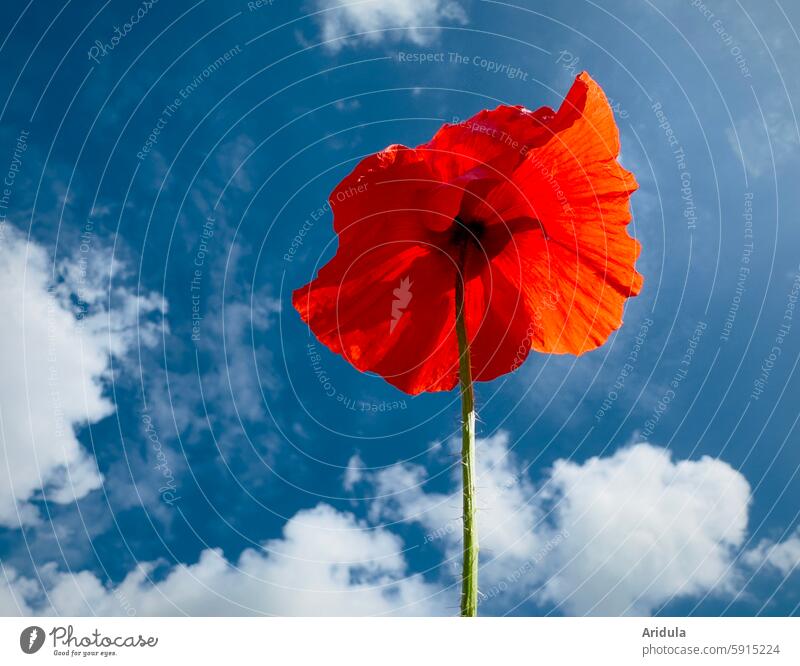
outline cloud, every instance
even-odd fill
[[[646,615],[674,598],[689,597],[727,588],[736,552],[744,541],[751,488],[741,474],[724,462],[706,456],[697,461],[672,461],[669,451],[644,443],[619,450],[609,458],[592,458],[581,465],[563,460],[556,463],[546,485],[546,498],[554,503],[553,525],[569,533],[547,561],[547,575],[539,596],[570,614]]]
[[[352,492],[354,488],[364,477],[363,469],[365,465],[359,454],[355,453],[349,460],[345,470],[343,486],[347,492]]]
[[[75,432],[85,425],[97,422],[114,413],[114,405],[104,394],[104,385],[110,380],[109,355],[123,357],[135,342],[137,331],[144,344],[155,339],[154,324],[141,319],[164,309],[154,296],[138,296],[124,288],[110,285],[108,254],[86,241],[78,255],[53,266],[42,246],[27,240],[10,227],[5,227],[0,242],[0,306],[5,322],[0,332],[0,439],[4,453],[0,459],[0,525],[11,527],[36,523],[40,518],[35,502],[43,498],[63,505],[84,497],[102,484],[102,477],[94,460],[81,445]],[[101,279],[101,264],[105,265],[106,279]]]
[[[262,287],[253,294],[234,297],[224,301],[220,295],[213,294],[207,307],[210,316],[203,319],[196,344],[209,366],[199,377],[196,371],[183,374],[171,372],[164,379],[169,385],[163,385],[161,377],[154,378],[148,388],[158,411],[159,424],[165,432],[174,431],[173,419],[181,431],[191,427],[205,431],[207,418],[215,425],[220,425],[232,432],[238,432],[242,421],[260,422],[267,418],[263,394],[277,391],[280,384],[274,369],[273,347],[263,340],[263,335],[271,329],[281,306],[267,287]]]
[[[645,442],[622,448],[609,457],[594,457],[582,463],[559,459],[538,484],[531,481],[515,456],[507,432],[479,440],[478,517],[481,540],[481,585],[483,614],[512,612],[529,600],[546,610],[572,615],[649,615],[677,598],[735,597],[745,569],[765,563],[788,575],[800,559],[800,531],[782,543],[765,542],[743,553],[751,488],[740,473],[718,459],[674,460],[668,451]],[[324,503],[298,513],[285,524],[282,537],[244,551],[234,560],[226,558],[220,549],[205,549],[193,564],[143,563],[112,587],[91,571],[63,572],[51,563],[37,570],[41,583],[5,567],[6,586],[0,585],[0,614],[137,615],[378,615],[382,614],[443,615],[455,613],[460,555],[460,495],[457,463],[451,471],[449,492],[428,491],[427,486],[442,483],[421,466],[402,462],[370,474],[355,455],[349,465],[360,473],[344,480],[346,485],[364,484],[377,494],[366,522]],[[425,577],[410,572],[404,552],[436,550],[446,566]],[[426,532],[416,543],[393,532],[383,521],[420,525]]]
[[[6,569],[7,586],[0,585],[0,615],[34,614],[41,615],[58,614],[71,616],[96,615],[191,615],[195,616],[267,614],[299,616],[366,615],[395,614],[432,615],[448,613],[439,587],[425,582],[420,575],[408,575],[402,541],[385,529],[373,529],[357,521],[352,514],[339,512],[324,503],[313,508],[301,511],[286,523],[282,538],[266,542],[261,549],[246,549],[235,562],[228,561],[219,549],[204,550],[195,564],[174,566],[153,583],[161,567],[159,563],[145,563],[130,573],[116,586],[106,586],[91,572],[60,572],[51,564],[39,571],[45,587],[44,592],[38,583]]]
[[[520,471],[519,463],[509,449],[509,435],[501,432],[491,437],[480,440],[476,486],[477,490],[477,519],[482,561],[481,582],[492,584],[503,575],[503,569],[527,558],[540,547],[541,537],[535,530],[541,516],[540,509],[535,500],[536,490],[533,485]],[[459,489],[449,493],[426,492],[427,472],[421,465],[397,464],[381,470],[373,475],[372,482],[378,497],[371,507],[371,519],[400,520],[420,523],[426,531],[425,543],[441,543],[448,558],[455,560],[459,558],[461,526],[460,463],[453,466],[451,480]]]
[[[767,539],[761,540],[756,547],[746,552],[742,557],[743,563],[755,569],[763,567],[777,571],[784,576],[788,576],[800,567],[800,527],[790,537],[783,541],[777,542]]]
[[[748,172],[753,178],[772,173],[773,168],[778,172],[790,161],[796,157],[800,142],[798,138],[798,128],[791,114],[776,110],[765,110],[763,115],[758,111],[741,118],[736,124],[736,131],[730,126],[725,131],[728,142],[735,154],[739,156]]]
[[[216,251],[233,243],[232,231],[223,219],[218,219],[214,231],[214,255],[210,252],[205,262],[209,273],[203,277],[203,291],[199,306],[200,319],[194,327],[181,329],[181,333],[190,336],[199,353],[200,364],[198,368],[153,374],[147,378],[148,401],[162,437],[167,441],[182,437],[202,436],[211,428],[221,448],[239,447],[245,424],[262,424],[270,417],[264,403],[267,396],[277,394],[281,387],[281,380],[274,364],[276,343],[266,337],[273,332],[281,304],[268,284],[250,291],[246,278],[239,273],[242,257],[250,253],[249,246],[240,242],[231,248],[230,253]]]
[[[372,45],[383,43],[388,40],[395,41],[406,40],[418,45],[428,45],[435,37],[439,26],[444,23],[466,24],[467,20],[465,12],[460,4],[452,0],[315,0],[314,8],[323,13],[317,14],[316,19],[320,26],[322,39],[331,51],[339,51],[345,46],[366,43]]]
[[[249,172],[245,167],[245,161],[255,149],[255,142],[248,135],[238,135],[235,139],[221,146],[217,152],[216,159],[220,174],[226,176],[230,174],[230,185],[244,192],[251,192],[253,187]]]
[[[281,307],[279,301],[271,296],[268,288],[261,288],[246,302],[244,296],[226,301],[214,294],[207,309],[214,314],[203,320],[200,337],[195,343],[205,364],[202,372],[175,372],[150,377],[147,384],[148,399],[160,432],[166,441],[192,433],[201,434],[212,428],[221,448],[238,447],[241,443],[240,436],[246,423],[264,423],[268,416],[264,400],[266,395],[280,390],[280,380],[274,368],[274,346],[263,338],[269,332]]]
[[[335,102],[334,106],[338,111],[342,112],[346,112],[355,111],[361,108],[361,102],[356,99],[348,100],[340,99]]]
[[[485,606],[499,608],[497,601],[502,597],[504,611],[529,598],[570,615],[647,615],[675,598],[731,592],[736,570],[732,565],[745,537],[750,489],[744,477],[726,463],[707,457],[694,461],[673,461],[667,450],[645,443],[620,449],[608,458],[593,458],[581,464],[559,459],[542,483],[533,485],[509,449],[509,435],[501,433],[478,442],[477,492],[479,533],[481,537],[481,580]],[[375,510],[383,518],[419,522],[426,530],[425,543],[441,544],[447,556],[458,559],[461,528],[457,468],[453,473],[454,493],[425,492],[427,473],[422,467],[400,463],[374,474],[374,484],[381,497]]]

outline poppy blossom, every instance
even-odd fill
[[[459,380],[459,349],[456,331],[456,299],[462,297],[472,379],[486,382],[518,368],[532,348],[538,352],[581,354],[600,346],[621,323],[625,300],[641,291],[642,277],[634,268],[640,247],[625,229],[631,219],[629,196],[638,188],[633,175],[618,164],[619,135],[609,103],[599,85],[585,73],[580,73],[557,112],[545,107],[532,111],[517,105],[482,111],[465,122],[444,125],[429,142],[413,148],[395,144],[361,161],[330,195],[339,249],[311,283],[293,292],[293,305],[321,342],[362,371],[373,371],[407,394],[454,389]]]

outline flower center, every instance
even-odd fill
[[[477,246],[480,246],[480,242],[486,230],[486,225],[483,221],[473,219],[465,220],[457,216],[454,219],[454,223],[452,231],[452,241],[454,245],[460,248],[465,248],[469,243],[473,243]]]

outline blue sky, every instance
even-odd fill
[[[798,7],[790,2],[496,2],[485,0],[246,2],[71,2],[57,6],[37,1],[3,5],[0,137],[0,223],[0,296],[6,314],[0,383],[0,611],[6,614],[455,614],[458,600],[458,402],[455,393],[407,397],[377,377],[361,374],[316,341],[290,306],[291,290],[307,282],[336,249],[326,196],[362,157],[393,143],[422,144],[444,123],[502,103],[557,107],[576,75],[585,69],[603,86],[617,114],[624,164],[637,175],[631,231],[641,242],[644,291],[627,305],[624,326],[605,346],[580,358],[532,355],[519,371],[478,387],[483,614],[797,614],[800,437],[796,429],[800,327],[794,307],[800,288],[797,100]],[[432,54],[430,62],[408,62],[407,54]]]

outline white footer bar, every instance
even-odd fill
[[[800,619],[774,618],[485,618],[471,619],[449,618],[133,618],[0,618],[0,664],[94,663],[98,662],[145,665],[200,663],[205,664],[303,664],[393,666],[448,664],[559,666],[563,664],[615,665],[663,663],[800,665]]]

